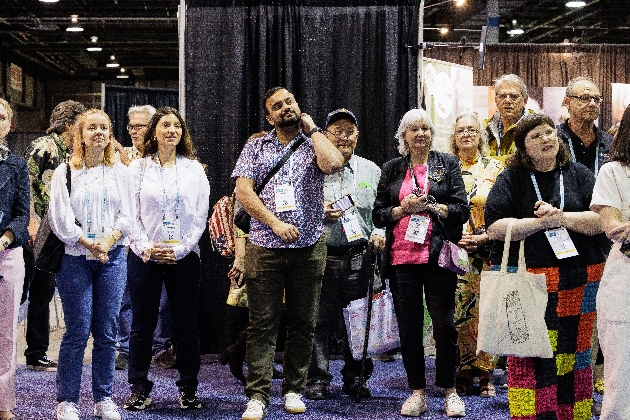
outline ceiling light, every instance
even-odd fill
[[[98,52],[102,51],[102,48],[97,46],[93,46],[85,48],[90,52]],[[91,39],[91,41],[93,44],[97,43],[98,39],[98,37],[96,36],[92,36]]]
[[[79,25],[78,20],[78,15],[74,14],[72,15],[71,16],[71,24],[66,29],[66,31],[71,32],[80,32],[84,30],[84,28]]]
[[[120,75],[119,73],[116,77],[120,79],[125,79],[129,78],[129,75],[125,73],[127,71],[123,68],[120,69]]]
[[[55,3],[59,1],[60,0],[39,0],[40,2],[49,3]]]
[[[513,36],[520,35],[524,33],[524,30],[521,28],[516,19],[513,19],[511,23],[511,27],[507,32],[508,35]]]
[[[574,8],[578,8],[586,6],[586,2],[584,1],[569,1],[564,5],[567,7]]]
[[[459,7],[463,6],[466,2],[466,0],[454,0],[455,2],[455,6]]]
[[[111,68],[115,68],[120,66],[119,62],[118,64],[117,62],[114,55],[112,55],[110,56],[110,60],[106,65],[106,67]]]
[[[439,30],[440,34],[445,35],[449,33],[449,28],[447,27],[441,27]]]

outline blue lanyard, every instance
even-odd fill
[[[560,210],[563,210],[564,206],[564,191],[563,176],[561,168],[560,170],[560,176],[559,180],[560,188]],[[533,172],[530,172],[530,174],[535,190],[537,197],[539,201],[543,201],[540,192],[535,176]]]
[[[88,232],[91,232],[92,217],[91,198],[91,193],[87,187],[87,169],[83,161],[83,170],[85,190],[86,198],[86,223],[88,227]],[[107,204],[107,190],[105,186],[105,174],[104,165],[105,164],[101,163],[102,173],[102,194],[101,217],[101,232],[104,232],[105,220],[105,215]]]
[[[160,170],[160,179],[162,186],[163,193],[162,202],[162,208],[163,220],[166,220],[167,195],[163,177],[163,168],[156,152],[155,156],[158,166]],[[176,176],[175,180],[176,186],[175,212],[176,219],[178,219],[178,214],[180,203],[180,195],[178,179],[177,164],[178,157],[176,155],[175,166],[175,172]]]
[[[595,154],[596,154],[595,159],[594,175],[596,179],[597,178],[599,167],[599,149],[600,145],[598,141],[597,144]],[[568,141],[569,145],[570,153],[571,153],[573,162],[576,162],[576,158],[573,145],[572,139],[569,137]]]

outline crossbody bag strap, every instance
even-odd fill
[[[69,200],[70,198],[72,188],[71,171],[70,163],[65,163],[66,169],[66,184]],[[81,223],[75,218],[75,225],[82,227]]]
[[[285,152],[282,158],[272,169],[265,177],[262,181],[260,185],[255,189],[256,194],[259,195],[269,181],[280,169],[284,164],[297,149],[307,138],[302,134],[298,140]]]

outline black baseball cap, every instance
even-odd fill
[[[332,111],[328,114],[326,120],[325,126],[327,127],[331,124],[343,118],[346,118],[353,122],[358,129],[357,119],[354,114],[350,111],[344,108],[343,108]]]

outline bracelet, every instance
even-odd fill
[[[323,130],[317,126],[316,126],[313,128],[307,134],[306,132],[306,136],[310,138],[315,132],[323,132]]]

